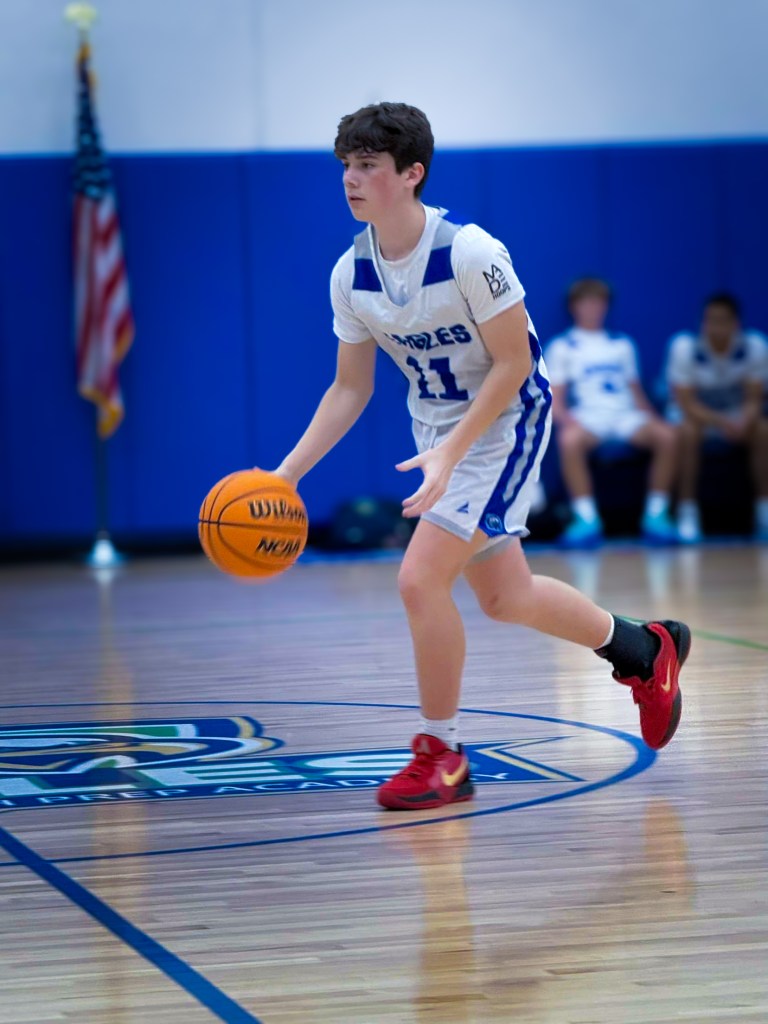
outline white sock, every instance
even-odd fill
[[[615,621],[613,616],[611,614],[611,619],[610,628],[605,640],[594,650],[598,650],[609,645],[613,639],[615,628]]]
[[[454,750],[458,750],[458,721],[459,717],[457,713],[452,718],[444,720],[431,720],[422,716],[420,724],[419,732],[433,736],[439,739],[447,746]]]
[[[755,505],[755,513],[756,523],[760,529],[768,529],[768,497],[761,497],[756,500]]]
[[[645,506],[645,515],[654,519],[667,513],[669,506],[669,496],[664,492],[650,492],[647,496]]]
[[[595,499],[591,496],[582,496],[572,500],[572,507],[574,512],[578,518],[587,523],[591,523],[596,522],[599,518]]]
[[[677,512],[678,521],[685,521],[692,522],[698,525],[699,521],[699,512],[697,503],[693,500],[682,500],[678,503]]]

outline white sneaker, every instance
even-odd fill
[[[702,539],[702,534],[698,509],[686,509],[678,514],[677,522],[678,534],[679,540],[683,543],[691,544],[700,542]]]

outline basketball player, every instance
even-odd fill
[[[664,747],[677,729],[682,704],[677,677],[691,644],[687,626],[670,621],[636,625],[607,613],[562,581],[531,575],[521,545],[531,495],[550,431],[551,393],[537,338],[524,304],[524,293],[504,246],[476,225],[458,226],[420,200],[435,146],[430,126],[423,112],[402,103],[383,103],[363,108],[340,121],[334,151],[344,166],[343,183],[352,216],[368,225],[332,270],[331,293],[338,346],[336,376],[301,439],[276,471],[294,484],[334,446],[356,421],[372,395],[377,344],[393,358],[409,381],[408,403],[418,454],[397,465],[399,470],[421,469],[423,482],[403,503],[404,517],[421,517],[403,559],[398,582],[411,629],[423,718],[412,744],[413,761],[379,789],[378,800],[386,808],[424,809],[470,798],[473,792],[468,761],[458,741],[457,710],[465,653],[464,628],[450,591],[463,573],[485,612],[495,620],[523,624],[593,649],[613,664],[615,679],[630,687],[639,709],[643,738],[652,748]]]
[[[594,498],[588,454],[603,441],[618,440],[651,451],[649,487],[641,523],[642,535],[654,542],[677,542],[677,530],[669,515],[670,493],[675,476],[676,442],[674,430],[655,412],[640,383],[635,344],[628,336],[604,330],[612,292],[605,281],[589,278],[574,282],[568,291],[568,305],[574,326],[548,344],[545,351],[553,393],[553,411],[562,474],[571,499],[573,518],[560,539],[565,547],[590,547],[603,537],[603,526]]]
[[[753,483],[755,491],[754,534],[756,539],[768,542],[768,419],[762,406],[768,391],[768,343],[759,333],[741,329],[739,304],[730,294],[718,292],[705,302],[699,334],[680,333],[671,340],[667,368],[667,379],[675,400],[668,416],[679,425],[680,453],[678,525],[681,541],[694,543],[702,537],[696,494],[702,440],[707,437],[717,437],[749,448]]]

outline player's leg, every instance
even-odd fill
[[[574,588],[556,579],[531,574],[519,540],[515,539],[505,548],[487,558],[479,557],[470,561],[464,573],[484,612],[495,620],[526,625],[545,633],[589,647],[614,665],[614,679],[631,687],[635,702],[639,705],[642,734],[649,746],[658,749],[670,741],[678,725],[682,703],[677,676],[690,648],[690,632],[684,624],[672,621],[654,622],[638,625],[610,614]]]
[[[420,730],[412,742],[413,759],[406,768],[380,787],[377,798],[382,806],[393,809],[425,809],[471,798],[473,792],[468,761],[456,740],[457,732],[456,719],[465,653],[464,626],[452,595],[452,587],[469,559],[489,539],[479,532],[470,542],[423,518],[417,526],[404,557],[398,579],[400,592],[407,614],[412,637],[422,716]]]
[[[652,458],[649,477],[649,491],[668,495],[673,487],[677,462],[677,446],[674,428],[659,418],[651,417],[629,437],[630,442],[636,446],[650,450]]]
[[[558,426],[556,434],[564,482],[572,499],[591,496],[594,491],[588,463],[589,452],[599,444],[599,438],[579,423],[572,420]]]
[[[749,438],[751,469],[755,492],[755,538],[764,541],[768,541],[768,418],[761,418],[754,425]]]
[[[496,554],[492,548],[487,557],[480,556],[470,561],[464,571],[465,577],[474,591],[483,611],[493,620],[525,625],[551,635],[594,649],[601,647],[609,636],[612,623],[611,614],[598,606],[578,590],[562,581],[549,577],[532,574],[518,538],[512,538],[507,546]]]
[[[452,588],[470,558],[489,538],[479,532],[470,543],[425,519],[419,522],[403,558],[398,579],[399,590],[408,618],[413,643],[422,712],[427,719],[446,720],[456,714],[465,653],[464,629],[460,614],[453,599]]]
[[[701,540],[702,536],[697,494],[703,432],[701,427],[697,422],[690,419],[684,419],[677,425],[678,467],[678,493],[677,526],[680,540],[685,543],[695,543]]]
[[[669,514],[670,498],[675,476],[677,460],[677,443],[674,428],[656,416],[645,415],[641,425],[631,433],[628,439],[632,445],[651,451],[651,462],[647,494],[641,524],[642,532],[648,539],[663,542],[678,541],[677,530]]]
[[[600,437],[576,420],[571,420],[558,426],[556,434],[562,477],[570,498],[573,518],[561,537],[562,542],[569,546],[586,546],[599,540],[602,536],[603,528],[594,497],[592,479],[588,461],[589,453],[600,443]]]

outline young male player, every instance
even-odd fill
[[[352,215],[368,225],[332,270],[331,291],[338,345],[336,376],[300,441],[276,470],[294,484],[338,442],[358,418],[372,394],[377,344],[397,362],[409,382],[408,402],[418,454],[397,466],[402,472],[418,467],[423,473],[422,485],[403,502],[405,517],[421,517],[403,560],[398,582],[412,634],[422,714],[410,764],[381,787],[377,798],[385,808],[426,809],[471,797],[473,790],[468,761],[458,741],[457,711],[465,651],[464,627],[450,591],[463,572],[487,615],[504,622],[520,623],[594,649],[614,665],[614,678],[630,687],[639,709],[643,738],[652,748],[664,747],[677,729],[682,705],[677,676],[691,645],[687,626],[671,621],[636,625],[612,616],[570,586],[554,579],[531,575],[521,545],[531,495],[550,430],[550,389],[538,342],[523,302],[524,293],[504,246],[476,225],[457,226],[420,200],[435,145],[428,120],[420,110],[399,102],[367,106],[340,121],[334,151],[344,165],[343,184]]]
[[[589,277],[572,283],[568,293],[568,306],[574,325],[547,345],[545,352],[553,393],[553,412],[562,473],[572,504],[573,518],[561,537],[563,545],[577,547],[592,545],[603,537],[603,526],[595,501],[588,460],[589,453],[603,441],[618,440],[651,451],[649,485],[640,529],[647,539],[658,542],[676,542],[678,533],[669,515],[670,493],[674,481],[676,456],[676,434],[655,411],[640,384],[635,343],[626,335],[604,329],[612,296],[607,282]]]
[[[702,443],[706,437],[717,437],[749,449],[755,497],[754,510],[754,535],[757,540],[768,541],[768,409],[763,406],[768,393],[768,343],[758,332],[742,330],[739,302],[728,293],[716,293],[704,304],[700,332],[681,332],[671,340],[666,371],[674,402],[668,416],[678,424],[681,451],[679,484],[678,527],[682,542],[695,543],[703,538],[696,496]]]

